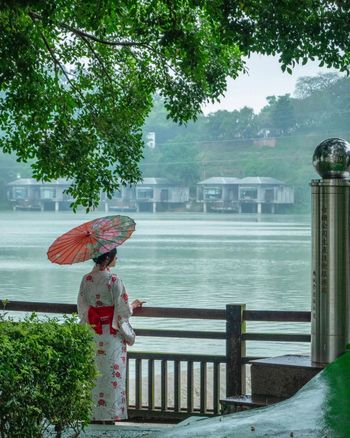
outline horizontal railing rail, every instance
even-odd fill
[[[208,309],[186,308],[145,307],[141,309],[135,309],[133,316],[169,318],[207,319],[216,320],[226,320],[226,309]],[[260,321],[283,322],[311,322],[311,311],[281,311],[259,310],[244,310],[242,316],[245,321]],[[31,311],[47,313],[77,313],[77,306],[74,304],[37,302],[19,301],[15,301],[9,300],[5,306],[6,310],[15,311]],[[7,300],[3,300],[5,303]]]
[[[3,309],[7,311],[37,312],[42,313],[49,313],[68,314],[77,313],[77,305],[73,304],[57,303],[35,302],[18,301],[6,300],[1,300],[0,307],[3,302]]]
[[[243,310],[243,319],[246,321],[253,321],[257,322],[260,321],[283,322],[311,322],[311,311],[281,311],[259,310]]]
[[[178,353],[169,353],[147,352],[143,352],[129,351],[128,354],[130,358],[137,359],[148,359],[159,360],[180,361],[205,362],[222,363],[226,363],[226,355],[210,355],[200,354]]]
[[[226,355],[146,352],[129,351],[127,381],[129,390],[133,382],[134,394],[129,395],[129,411],[132,416],[166,416],[180,418],[191,414],[210,415],[220,413],[219,405],[222,369],[226,382],[226,396],[241,394],[245,392],[245,366],[252,360],[262,357],[246,356],[246,342],[310,342],[311,336],[307,333],[246,332],[246,322],[279,322],[308,323],[311,319],[311,313],[307,311],[290,311],[246,310],[244,304],[227,305],[225,309],[145,307],[134,311],[134,317],[199,319],[206,320],[221,320],[226,322],[226,331],[216,331],[140,328],[135,329],[137,336],[194,339],[210,339],[226,341]],[[29,312],[67,314],[77,313],[77,306],[73,304],[14,301],[3,301],[5,311]],[[196,384],[199,388],[199,401],[193,403]],[[208,390],[212,392],[212,403],[208,404]],[[155,390],[156,386],[160,387],[157,394]],[[134,396],[130,401],[130,395]]]
[[[245,341],[263,341],[284,342],[311,342],[311,335],[307,334],[289,333],[244,333],[241,338]]]
[[[183,338],[206,339],[221,339],[226,340],[226,332],[197,331],[193,331],[175,330],[153,329],[135,329],[136,334],[140,336],[159,337],[170,337]]]

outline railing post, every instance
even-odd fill
[[[226,305],[226,356],[227,360],[226,367],[226,397],[235,395],[239,395],[245,392],[245,373],[242,364],[242,356],[245,356],[245,342],[242,338],[242,335],[245,331],[245,323],[243,317],[243,312],[245,309],[245,304]]]

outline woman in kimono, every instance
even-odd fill
[[[126,387],[126,370],[127,362],[126,357],[127,345],[132,345],[135,340],[135,335],[129,323],[129,319],[135,308],[143,306],[144,301],[136,300],[129,304],[128,297],[124,284],[118,276],[110,272],[110,268],[115,267],[117,259],[115,248],[113,250],[94,259],[95,266],[91,272],[82,278],[78,299],[78,312],[81,322],[90,324],[95,332],[94,338],[96,345],[96,364],[98,375],[93,392],[93,422],[113,423],[127,418]]]

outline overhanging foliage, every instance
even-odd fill
[[[348,71],[350,26],[347,2],[316,0],[288,1],[258,0],[244,1],[222,0],[99,0],[55,0],[2,0],[0,12],[0,109],[1,147],[6,152],[16,152],[19,161],[32,161],[34,177],[45,181],[62,177],[74,180],[69,192],[75,197],[74,208],[81,204],[88,209],[98,204],[101,189],[109,196],[122,184],[134,183],[142,177],[138,166],[143,146],[141,127],[152,106],[152,97],[156,91],[163,96],[169,116],[175,121],[183,123],[196,117],[204,101],[217,99],[225,92],[227,76],[236,77],[244,68],[242,57],[253,52],[268,54],[280,53],[282,69],[290,70],[295,64],[319,57],[321,64]]]

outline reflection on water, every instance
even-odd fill
[[[248,309],[306,310],[310,309],[310,217],[302,216],[244,215],[188,214],[164,214],[132,214],[137,224],[134,236],[119,249],[117,272],[124,281],[132,299],[136,297],[146,299],[149,306],[224,308],[226,303],[246,303]],[[75,303],[81,276],[92,268],[91,262],[69,266],[52,265],[47,259],[45,252],[54,239],[76,225],[101,215],[101,212],[87,215],[82,213],[76,215],[69,213],[6,212],[0,214],[0,297],[17,300],[60,302]],[[224,354],[224,343],[207,340],[199,341],[139,338],[134,350],[182,351],[203,352]],[[213,330],[224,330],[224,323],[211,321],[195,321],[139,318],[134,320],[134,326],[186,328]],[[292,347],[284,343],[256,343],[248,350],[249,354],[275,354],[295,350],[295,343]],[[264,325],[250,324],[248,328],[264,331],[280,331],[282,326],[270,323]],[[308,326],[301,324],[283,325],[291,331],[309,331]],[[301,344],[297,351],[308,351],[309,347]]]

